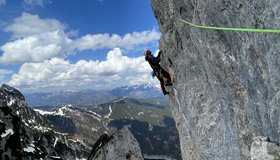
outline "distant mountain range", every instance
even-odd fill
[[[179,136],[168,105],[168,100],[165,98],[157,98],[136,100],[131,98],[119,98],[104,104],[88,106],[74,105],[66,105],[42,107],[35,109],[28,107],[24,96],[17,90],[7,85],[3,85],[0,89],[0,159],[18,159],[23,157],[23,159],[56,159],[81,159],[86,158],[97,140],[105,133],[109,135],[113,135],[124,126],[128,126],[132,133],[139,143],[144,156],[148,159],[161,157],[161,159],[181,159],[180,152]]]
[[[65,105],[69,104],[80,105],[96,105],[100,104],[116,99],[116,97],[110,94],[110,93],[98,91],[88,90],[84,90],[80,91],[66,91],[47,93],[31,93],[25,94],[26,100],[30,107],[31,106],[50,106]]]
[[[163,96],[159,88],[156,87],[150,84],[145,84],[147,85],[141,85],[127,86],[116,88],[108,92],[111,94],[117,97],[127,97],[137,99],[142,98],[142,99],[159,97]]]
[[[180,155],[179,136],[166,99],[159,98],[144,100],[137,100],[129,98],[120,98],[113,101],[101,105],[84,107],[76,105],[65,105],[58,107],[53,107],[34,109],[43,115],[47,118],[51,125],[55,127],[59,132],[68,134],[74,137],[72,139],[77,139],[83,144],[89,147],[93,145],[102,134],[107,133],[110,135],[121,129],[125,126],[129,126],[132,133],[139,143],[142,151],[145,156],[150,158],[153,157],[169,157],[167,159],[180,159]]]
[[[137,99],[141,98],[142,99],[160,97],[162,97],[162,94],[160,90],[154,86],[150,84],[145,84],[147,85],[142,85],[126,86],[117,88],[107,91],[84,90],[78,91],[64,91],[48,93],[28,93],[24,94],[27,102],[30,106],[51,106],[71,104],[76,105],[90,106],[97,105],[108,102],[121,97],[125,97]]]

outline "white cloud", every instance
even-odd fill
[[[0,62],[4,64],[9,64],[29,62],[41,62],[47,59],[49,59],[53,57],[66,57],[67,54],[71,54],[72,53],[66,46],[70,44],[71,40],[66,36],[65,36],[64,32],[55,31],[51,32],[45,32],[37,35],[26,37],[28,38],[19,39],[15,41],[7,43],[0,48],[4,52],[2,57],[0,57]]]
[[[0,6],[2,6],[6,4],[6,0],[0,0]]]
[[[149,31],[135,32],[126,34],[122,36],[116,34],[110,35],[105,33],[103,34],[90,34],[74,39],[70,36],[76,36],[78,31],[71,30],[67,32],[67,26],[54,19],[43,19],[38,16],[27,13],[23,13],[20,17],[15,18],[13,23],[5,28],[5,32],[11,32],[14,40],[3,45],[0,49],[4,53],[0,57],[0,63],[5,64],[22,64],[26,62],[41,62],[55,57],[64,58],[70,55],[86,50],[94,50],[107,48],[111,49],[118,47],[128,50],[133,49],[138,46],[145,45],[153,42],[157,42],[160,37],[160,33],[154,29]]]
[[[81,60],[74,64],[71,64],[70,62],[60,58],[53,58],[50,60],[46,60],[41,63],[26,63],[22,65],[18,73],[13,75],[11,80],[9,84],[23,89],[32,86],[35,91],[38,87],[45,88],[43,87],[50,88],[54,87],[57,89],[68,88],[68,90],[71,86],[80,87],[85,87],[89,86],[96,89],[99,85],[102,89],[117,86],[120,82],[123,84],[127,83],[136,84],[138,83],[136,79],[140,77],[139,85],[150,80],[150,78],[146,75],[151,71],[150,67],[143,57],[132,58],[122,55],[122,52],[120,48],[116,48],[107,53],[106,61],[89,61]],[[137,78],[133,78],[134,74]]]
[[[25,3],[32,6],[39,6],[43,7],[44,5],[44,0],[24,0]]]
[[[54,19],[41,19],[38,15],[34,15],[27,13],[23,13],[22,15],[14,20],[14,23],[6,27],[5,30],[12,33],[15,40],[7,43],[0,47],[4,54],[0,58],[0,63],[7,64],[21,64],[25,62],[41,62],[48,59],[55,57],[65,57],[68,55],[73,53],[68,46],[69,46],[72,40],[68,36],[64,31],[66,26]]]
[[[80,38],[75,41],[74,44],[75,48],[79,49],[80,51],[89,49],[93,50],[105,48],[113,48],[118,47],[128,49],[132,49],[136,47],[137,45],[141,45],[149,43],[153,41],[158,41],[161,35],[159,32],[154,29],[150,31],[137,32],[129,33],[122,36],[114,34],[113,35],[105,34],[87,35]]]
[[[15,18],[12,24],[7,26],[4,30],[7,32],[11,32],[13,34],[13,38],[15,39],[20,38],[26,38],[24,37],[32,36],[46,32],[63,31],[66,29],[66,25],[65,25],[61,23],[57,20],[53,19],[42,19],[37,15],[35,15],[27,13],[24,12],[20,17]]]
[[[147,84],[147,83],[157,86],[159,88],[160,88],[160,84],[157,78],[152,78],[151,74],[149,74],[149,71],[144,74],[139,74],[136,76],[129,76],[125,78],[130,84],[135,85]]]

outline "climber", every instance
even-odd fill
[[[147,49],[145,49],[144,52],[145,60],[149,62],[150,65],[153,70],[152,75],[153,77],[156,76],[160,82],[161,88],[164,95],[168,94],[170,93],[166,91],[165,86],[170,86],[172,85],[171,80],[170,74],[161,67],[159,63],[161,61],[160,56],[162,53],[162,51],[159,51],[158,55],[155,57],[153,56],[151,51]]]

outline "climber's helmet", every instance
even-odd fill
[[[152,52],[150,50],[146,49],[145,49],[143,53],[146,58],[148,56],[151,55]]]

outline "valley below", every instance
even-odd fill
[[[180,152],[179,137],[177,129],[169,108],[167,99],[163,98],[146,99],[138,100],[130,98],[120,98],[104,104],[93,106],[66,105],[46,107],[36,107],[35,111],[40,113],[47,118],[50,124],[60,132],[71,136],[90,150],[90,149],[102,134],[106,133],[111,135],[120,130],[125,126],[128,126],[132,133],[139,143],[143,154],[147,159],[151,159],[161,157],[161,159],[180,159]]]

